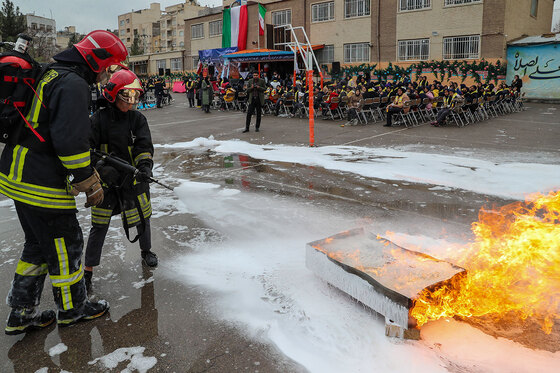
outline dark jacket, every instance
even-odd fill
[[[112,104],[107,107],[99,110],[91,117],[92,134],[91,139],[91,148],[114,155],[126,161],[130,164],[140,169],[153,167],[153,155],[154,151],[150,132],[146,118],[139,111],[130,111],[123,113]],[[131,175],[106,165],[102,167],[97,167],[104,183],[105,198],[102,204],[92,208],[92,224],[103,225],[109,224],[110,216],[122,213],[121,202],[127,216],[128,226],[140,225],[141,221],[138,211],[142,210],[145,220],[151,216],[151,207],[148,183],[135,181]],[[93,160],[97,163],[97,157],[93,156]]]
[[[42,144],[28,128],[24,128],[17,145],[6,144],[0,159],[0,192],[13,199],[28,205],[49,211],[64,211],[75,212],[76,206],[74,198],[69,192],[70,188],[69,184],[83,181],[93,173],[90,157],[89,146],[90,124],[88,116],[88,106],[90,99],[90,90],[86,81],[86,67],[57,63],[42,77],[37,88],[37,96],[33,99],[30,111],[27,115],[27,120],[46,141]]]
[[[259,100],[262,106],[263,104],[264,106],[264,93],[266,90],[266,84],[264,80],[259,78],[256,79],[252,78],[247,81],[246,84],[248,96],[248,102],[251,103],[255,94],[258,94]],[[253,85],[255,85],[255,88],[253,88]]]

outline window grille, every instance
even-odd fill
[[[444,4],[445,6],[460,5],[474,3],[480,3],[483,1],[481,0],[445,0]]]
[[[335,14],[334,1],[329,2],[321,3],[312,5],[312,22],[319,22],[333,20],[335,19]]]
[[[222,20],[219,20],[215,21],[209,22],[209,36],[217,36],[222,35]]]
[[[204,24],[200,23],[202,24],[196,24],[191,26],[191,39],[195,39],[204,38]]]
[[[480,42],[480,35],[472,35],[470,36],[444,37],[443,41],[443,59],[475,59],[479,58]]]
[[[362,16],[366,16],[370,15],[370,0],[345,0],[344,6],[345,12],[345,18],[357,17]]]
[[[369,55],[370,49],[368,43],[356,43],[352,44],[344,44],[344,63],[363,62],[369,62]]]
[[[158,69],[165,69],[167,65],[167,63],[166,65],[167,60],[156,60],[156,65]]]
[[[271,15],[272,17],[272,21],[273,25],[282,25],[291,24],[291,9],[286,9],[288,10],[283,10],[274,12],[273,11]]]
[[[332,63],[334,60],[334,45],[325,45],[323,49],[319,51],[318,52],[317,59],[320,65],[321,64],[325,64]]]
[[[399,10],[402,11],[406,11],[417,10],[421,9],[430,8],[431,3],[430,0],[400,0],[399,3]]]
[[[398,43],[398,60],[401,61],[427,60],[429,57],[429,39],[425,39],[405,40],[400,40]]]
[[[182,66],[182,58],[172,58],[171,61],[171,70],[174,71],[178,71],[183,69]]]

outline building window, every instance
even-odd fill
[[[181,30],[179,32],[179,37],[184,37],[184,32],[185,31]]]
[[[201,23],[201,24],[192,25],[191,28],[191,39],[195,39],[204,38],[204,24]]]
[[[398,60],[401,61],[427,60],[429,56],[429,39],[418,39],[414,40],[400,40],[398,43]]]
[[[317,55],[318,63],[321,64],[325,64],[332,63],[334,60],[334,45],[325,45],[323,49],[318,51]]]
[[[480,3],[483,1],[481,0],[445,0],[444,5],[444,6],[461,5],[475,3]]]
[[[272,12],[272,24],[275,25],[282,25],[291,24],[291,9],[287,9],[287,10]]]
[[[443,59],[475,59],[479,58],[480,42],[480,35],[471,35],[469,36],[447,37],[443,38]]]
[[[369,62],[369,54],[370,50],[369,43],[356,43],[352,44],[344,44],[344,63],[363,62]]]
[[[210,37],[222,35],[222,20],[219,20],[215,21],[209,22],[209,35]]]
[[[157,69],[166,69],[167,64],[166,63],[167,60],[156,60],[156,63]]]
[[[125,35],[125,30],[123,29],[121,30],[120,31],[120,35],[123,36]]]
[[[312,5],[312,22],[320,22],[334,20],[335,18],[334,1],[329,1],[331,2],[320,3]]]
[[[130,23],[130,19],[126,19],[126,22],[127,24]]]
[[[538,0],[532,0],[531,3],[530,15],[533,17],[537,17],[538,5]]]
[[[179,44],[179,45],[182,49],[184,47],[184,43],[182,40]]]
[[[126,22],[124,20],[120,20],[120,26],[124,26],[124,22]]]
[[[430,0],[400,0],[399,3],[399,10],[401,11],[405,11],[418,10],[423,9],[430,8],[431,2]]]
[[[345,14],[345,18],[357,17],[364,16],[370,16],[370,0],[345,0],[344,5]]]
[[[171,61],[171,70],[174,71],[178,71],[183,70],[182,62],[182,58],[172,58]]]
[[[193,56],[192,59],[192,63],[193,69],[196,69],[198,65],[199,61],[199,57],[197,56]]]

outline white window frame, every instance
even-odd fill
[[[397,47],[397,61],[424,61],[429,59],[430,53],[430,38],[423,38],[421,39],[415,39],[399,40]],[[408,54],[411,48],[413,53]],[[425,52],[422,48],[426,47]],[[418,50],[418,54],[414,53]],[[403,56],[403,51],[405,52]]]
[[[343,45],[344,57],[344,63],[353,63],[366,62],[370,62],[370,46],[368,42],[363,43],[348,43]],[[358,57],[358,53],[363,54],[365,50],[367,57],[366,59],[364,56]],[[353,52],[355,55],[354,57],[352,56]]]
[[[193,69],[197,68],[199,61],[199,56],[192,56],[192,63]]]
[[[222,20],[217,20],[213,21],[209,21],[209,37],[214,37],[221,36],[223,31],[222,26],[223,28]]]
[[[335,1],[328,1],[326,2],[315,3],[311,4],[311,15],[312,19],[311,22],[314,23],[326,22],[335,20]],[[320,18],[320,14],[322,10],[324,17],[326,14],[326,18]]]
[[[318,62],[320,65],[323,64],[329,64],[333,62],[334,62],[334,44],[330,44],[332,45],[325,45],[323,49],[322,49],[317,53],[318,57]],[[324,55],[327,54],[326,56]]]
[[[167,60],[165,59],[161,59],[163,60],[156,60],[156,67],[159,71],[160,68],[163,68],[165,71],[167,64]]]
[[[461,36],[452,36],[443,38],[443,51],[442,55],[444,60],[480,59],[480,52],[481,40],[480,35],[463,35]],[[446,48],[450,48],[450,51],[446,52]],[[459,43],[466,44],[461,46]]]
[[[469,5],[478,4],[482,3],[483,0],[445,0],[444,3],[444,7],[449,7],[458,6]]]
[[[272,24],[276,26],[280,25],[291,24],[292,16],[292,12],[291,8],[289,9],[285,9],[271,12],[271,16]],[[277,22],[279,21],[279,18],[281,22]]]
[[[171,58],[170,63],[171,67],[171,71],[182,71],[183,69],[182,62],[182,58]]]
[[[429,0],[398,0],[398,11],[401,12],[417,11],[420,10],[431,9],[431,1]]]
[[[363,17],[370,16],[371,12],[371,0],[344,0],[344,19]],[[351,6],[355,7],[355,14],[349,14],[348,10]]]
[[[195,24],[191,25],[191,40],[202,39],[204,38],[204,23],[198,23],[200,24]],[[200,28],[201,32],[200,31],[200,35],[195,36],[195,29],[198,29],[196,28]]]

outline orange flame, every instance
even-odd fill
[[[479,221],[472,224],[472,230],[475,235],[475,242],[466,249],[467,254],[459,265],[467,269],[467,275],[454,278],[453,282],[433,291],[425,289],[417,299],[411,313],[420,326],[431,320],[454,316],[467,317],[488,315],[497,318],[513,313],[524,319],[531,317],[539,321],[544,331],[549,335],[556,319],[560,318],[560,191],[544,195],[538,194],[529,196],[525,202],[518,202],[492,210],[481,209],[479,213]]]

